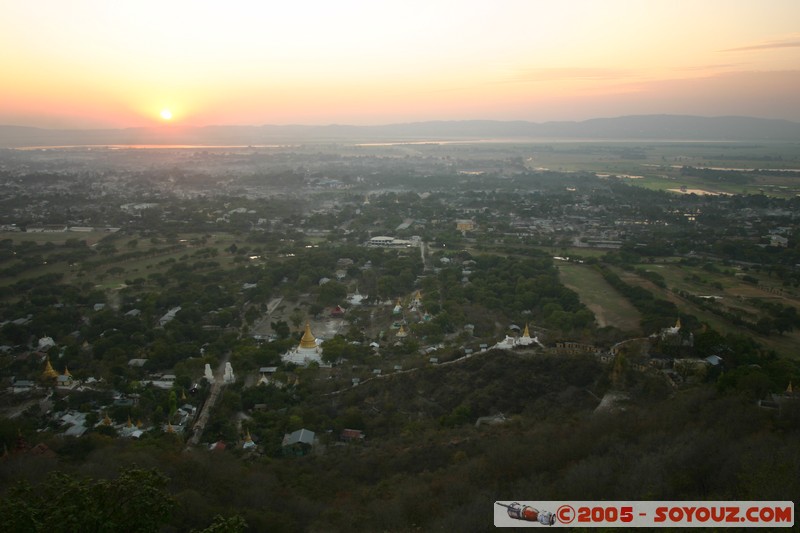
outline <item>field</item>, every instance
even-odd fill
[[[681,175],[681,167],[688,166],[699,168],[726,169],[734,170],[743,169],[800,169],[800,156],[796,145],[775,143],[771,144],[658,142],[644,143],[620,142],[616,143],[555,143],[550,145],[530,147],[533,154],[526,159],[526,166],[531,169],[545,168],[558,171],[585,171],[621,177],[630,184],[656,190],[665,190],[685,188],[725,194],[756,194],[761,193],[781,197],[790,197],[800,194],[800,178],[775,176],[757,176],[750,183],[738,184]]]
[[[0,286],[10,285],[18,281],[55,273],[64,273],[66,282],[74,282],[82,279],[91,280],[97,288],[117,288],[127,280],[146,277],[151,274],[164,271],[172,264],[182,259],[201,261],[214,261],[224,268],[232,267],[236,256],[226,250],[237,241],[234,236],[226,234],[212,235],[185,234],[168,241],[102,232],[69,232],[47,233],[9,232],[0,234],[0,241],[11,240],[15,246],[25,242],[33,242],[39,245],[50,243],[55,246],[41,252],[41,264],[33,265],[28,264],[24,271],[0,277]],[[107,254],[94,255],[87,261],[71,261],[65,256],[71,248],[62,246],[70,241],[84,241],[93,249],[104,239],[116,250]],[[6,269],[19,263],[15,259],[10,259],[0,263],[0,269]],[[129,256],[135,253],[136,257]]]
[[[564,285],[578,293],[581,300],[595,315],[598,327],[613,326],[625,331],[634,332],[639,330],[640,314],[631,304],[607,283],[599,273],[594,270],[591,266],[573,263],[557,263],[561,281]]]
[[[734,324],[725,318],[701,307],[676,293],[681,291],[697,297],[716,297],[715,306],[724,312],[732,312],[748,317],[754,322],[765,314],[753,303],[766,301],[779,303],[800,309],[800,300],[793,290],[784,290],[766,276],[749,273],[758,280],[758,285],[746,282],[740,276],[740,272],[733,270],[724,271],[724,267],[720,267],[720,272],[709,272],[699,267],[691,267],[673,262],[669,263],[640,265],[639,268],[653,271],[663,276],[667,289],[662,288],[633,272],[616,269],[616,273],[628,284],[640,286],[652,292],[655,296],[675,303],[682,312],[696,316],[701,322],[705,322],[718,331],[728,334],[747,334],[769,349],[773,349],[785,356],[793,358],[800,358],[800,332],[795,331],[782,334],[760,335],[753,331]]]
[[[671,258],[662,262],[637,265],[634,271],[610,267],[627,284],[644,288],[658,298],[674,303],[682,313],[692,315],[723,334],[744,334],[752,337],[765,347],[791,358],[800,358],[800,331],[790,331],[780,334],[774,331],[769,335],[760,334],[749,327],[733,323],[729,316],[736,315],[753,324],[770,315],[760,306],[764,303],[775,303],[800,309],[800,299],[796,289],[782,286],[766,275],[750,271],[745,274],[757,280],[757,284],[743,279],[745,273],[734,267],[719,265],[690,266],[679,262],[678,258]],[[589,265],[556,261],[562,283],[579,294],[580,300],[595,314],[598,327],[611,326],[630,332],[638,331],[641,314],[623,296],[618,293]],[[643,270],[654,272],[662,277],[666,287],[662,287],[641,275]],[[698,298],[706,301],[698,304]]]

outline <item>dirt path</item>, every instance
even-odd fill
[[[228,352],[215,373],[215,378],[212,384],[210,393],[208,399],[203,405],[198,415],[193,427],[193,434],[187,442],[186,450],[192,447],[198,445],[213,408],[220,394],[222,388],[225,384],[222,378],[226,364],[229,360],[230,354]]]

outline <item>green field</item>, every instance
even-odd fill
[[[800,358],[800,330],[766,336],[734,324],[725,318],[701,307],[681,296],[675,291],[682,291],[698,297],[716,297],[718,306],[725,311],[733,311],[756,317],[763,316],[763,311],[753,304],[753,300],[774,301],[800,309],[800,299],[794,290],[781,287],[767,276],[749,272],[760,282],[756,286],[741,279],[742,273],[729,267],[718,266],[720,272],[709,272],[701,267],[681,265],[676,258],[661,263],[637,265],[637,268],[656,272],[663,277],[667,287],[663,289],[636,272],[610,267],[626,283],[646,289],[657,298],[672,302],[677,306],[681,313],[692,315],[723,334],[744,334],[753,338],[765,347],[791,358]],[[638,330],[641,315],[627,300],[606,283],[602,277],[589,266],[575,263],[557,262],[562,283],[579,294],[581,301],[594,312],[599,326],[613,326],[628,331]]]
[[[776,143],[755,144],[751,143],[617,142],[599,143],[556,143],[552,145],[531,147],[534,154],[527,159],[527,166],[532,169],[546,168],[557,171],[584,171],[623,177],[627,183],[655,190],[678,189],[682,186],[716,193],[739,194],[766,194],[779,197],[792,197],[800,193],[800,179],[794,177],[760,176],[745,184],[726,183],[681,175],[681,167],[733,169],[800,169],[800,156],[796,145]]]
[[[749,302],[750,299],[779,302],[784,305],[790,305],[800,309],[800,301],[792,291],[785,291],[778,294],[769,290],[778,288],[777,284],[767,277],[749,273],[758,279],[759,285],[747,283],[733,273],[711,273],[699,267],[690,267],[673,262],[671,263],[639,265],[640,268],[657,272],[665,279],[667,289],[662,288],[633,272],[615,269],[616,273],[628,284],[640,286],[650,291],[657,297],[674,303],[684,313],[693,315],[703,322],[707,323],[716,330],[726,334],[745,334],[752,337],[767,348],[772,349],[787,357],[800,358],[800,330],[782,334],[760,335],[749,329],[745,329],[712,312],[702,308],[673,291],[683,291],[696,296],[713,296],[720,298],[717,303],[722,310],[748,313],[756,317],[760,316],[763,312]]]
[[[572,263],[557,263],[561,281],[564,285],[578,293],[581,301],[594,313],[599,327],[613,326],[625,331],[633,332],[638,331],[641,318],[640,313],[622,296],[605,281],[601,274],[588,265]]]
[[[48,274],[63,273],[67,282],[89,280],[100,288],[117,288],[128,280],[136,278],[146,278],[150,274],[166,271],[173,263],[184,260],[194,261],[214,261],[224,268],[232,268],[236,256],[226,251],[232,244],[237,243],[236,237],[228,234],[213,235],[203,240],[204,235],[186,234],[167,241],[163,239],[152,241],[148,238],[99,232],[79,233],[69,232],[47,233],[8,232],[0,234],[0,240],[10,239],[17,245],[23,242],[33,242],[38,245],[53,244],[52,248],[38,252],[42,257],[42,265],[28,267],[25,271],[14,275],[0,277],[0,286],[10,285],[24,279],[31,279]],[[93,248],[102,238],[109,238],[117,251],[107,255],[96,254],[85,261],[69,264],[62,260],[53,260],[57,255],[70,251],[62,246],[68,241],[84,241]],[[205,249],[216,249],[216,256],[211,257],[196,255]],[[140,257],[130,258],[120,257],[129,252],[144,252]],[[15,260],[8,260],[1,264],[4,269],[15,264]],[[239,239],[237,246],[241,247],[243,243]]]

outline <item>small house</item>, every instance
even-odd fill
[[[284,455],[291,456],[304,456],[311,452],[314,444],[315,436],[315,432],[305,429],[300,429],[289,434],[285,434],[282,443],[282,451]]]

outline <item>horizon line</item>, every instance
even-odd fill
[[[782,122],[800,125],[800,121],[781,118],[768,117],[749,115],[704,115],[660,113],[645,113],[610,116],[600,116],[577,120],[554,120],[538,121],[523,119],[491,119],[487,118],[418,120],[406,122],[389,122],[372,124],[334,123],[294,123],[228,124],[216,123],[199,125],[195,124],[164,123],[140,126],[92,127],[58,127],[36,126],[8,123],[0,123],[0,128],[21,128],[51,131],[92,131],[115,130],[153,129],[165,130],[235,127],[250,128],[273,127],[341,127],[366,128],[426,124],[465,123],[486,123],[527,124],[543,125],[550,124],[577,124],[599,120],[613,120],[629,118],[662,117],[712,119],[728,119],[733,118]]]

